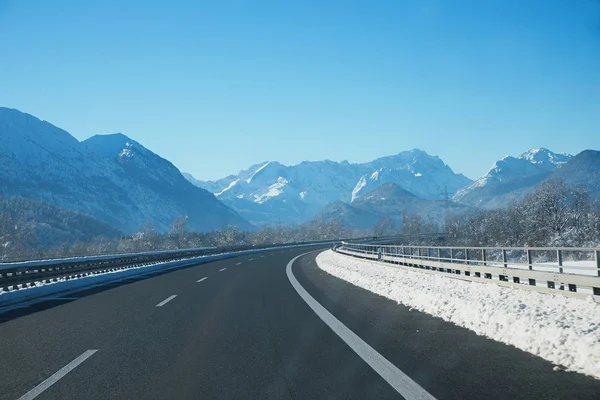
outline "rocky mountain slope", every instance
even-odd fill
[[[555,153],[543,148],[530,150],[516,157],[507,156],[495,163],[486,175],[467,186],[457,191],[452,200],[466,205],[488,209],[505,206],[519,199],[526,193],[554,172],[558,170],[570,160],[573,156],[562,153]]]
[[[0,108],[0,136],[4,144],[0,147],[0,195],[21,197],[39,200],[70,210],[74,210],[88,214],[126,233],[132,233],[149,220],[159,232],[168,230],[171,223],[179,216],[187,216],[190,229],[201,231],[219,229],[225,224],[234,224],[243,229],[252,229],[251,225],[234,211],[220,202],[210,193],[189,183],[173,165],[124,135],[98,135],[81,143],[67,132],[48,123],[14,109]]]

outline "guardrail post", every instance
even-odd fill
[[[532,261],[532,251],[528,249],[527,252],[527,261],[529,268],[529,270],[533,270]]]
[[[468,254],[468,250],[466,247],[465,250],[465,262],[468,266],[469,262]]]
[[[484,249],[486,248],[482,249],[482,256],[483,266],[487,266],[487,260],[486,249]]]
[[[559,273],[563,273],[563,259],[562,252],[559,248],[559,250],[557,250],[557,258],[559,269]]]
[[[427,251],[427,258],[429,261],[430,257],[430,249],[428,246]]]
[[[597,271],[597,276],[599,276],[600,278],[600,251],[595,251],[595,259]]]
[[[452,264],[453,260],[453,248],[451,248],[450,251],[450,261]]]
[[[504,267],[507,268],[507,257],[506,250],[504,249],[502,249],[502,254]]]

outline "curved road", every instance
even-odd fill
[[[514,348],[490,340],[436,318],[411,310],[326,274],[315,265],[316,251],[302,256],[290,265],[292,279],[310,298],[339,324],[336,333],[306,302],[289,280],[285,268],[293,258],[309,250],[305,248],[255,254],[207,263],[167,273],[131,279],[55,298],[27,307],[0,314],[0,398],[5,399],[289,399],[382,399],[386,398],[489,399],[600,399],[600,381],[579,374],[555,371],[550,363]],[[348,345],[338,334],[356,334],[359,344]]]

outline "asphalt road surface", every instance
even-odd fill
[[[390,398],[427,399],[600,399],[600,381],[579,374],[553,370],[552,364],[515,348],[495,342],[431,316],[404,307],[326,274],[315,265],[316,251],[302,256],[286,268],[293,258],[311,249],[303,248],[249,255],[207,263],[145,278],[134,278],[92,289],[51,298],[37,304],[0,314],[0,399],[385,399]],[[297,290],[304,290],[316,305],[310,306]],[[289,273],[300,289],[290,283]],[[315,307],[325,310],[318,314]]]

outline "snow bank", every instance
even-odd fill
[[[508,344],[541,357],[568,370],[583,373],[600,379],[600,304],[595,303],[592,298],[584,300],[558,295],[543,294],[520,289],[501,287],[496,285],[464,281],[439,275],[407,270],[381,263],[353,258],[327,250],[317,257],[317,266],[330,274],[375,293],[471,330],[480,335]]]

